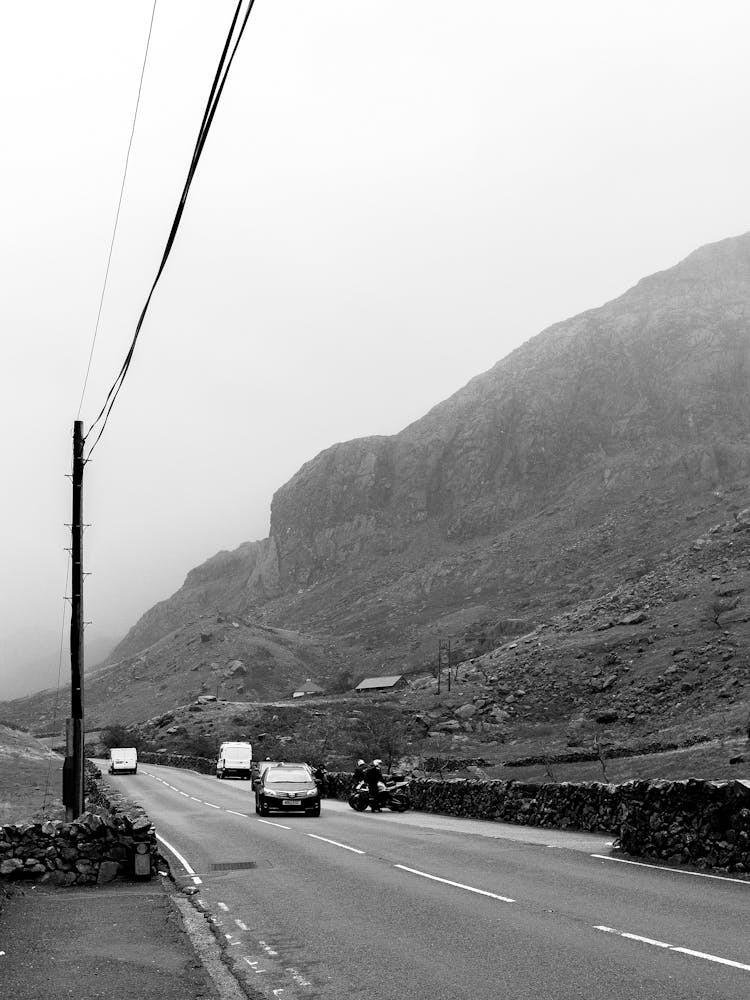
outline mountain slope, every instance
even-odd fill
[[[518,619],[530,627],[645,576],[717,521],[727,521],[748,504],[750,401],[750,234],[700,248],[672,269],[647,277],[619,298],[545,330],[396,435],[361,439],[334,445],[304,465],[273,497],[270,537],[218,555],[189,573],[181,590],[143,616],[113,653],[109,663],[122,663],[187,626],[196,616],[220,613],[241,616],[255,626],[293,629],[311,643],[327,644],[314,676],[324,681],[345,665],[355,677],[422,668],[434,660],[438,635],[453,634],[460,655],[470,656],[515,630]],[[258,696],[275,696],[274,690],[260,685]]]

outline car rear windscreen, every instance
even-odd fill
[[[276,770],[275,769],[266,773],[266,783],[275,784],[292,782],[297,783],[301,782],[313,784],[310,773],[302,770]]]

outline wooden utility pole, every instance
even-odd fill
[[[82,543],[83,527],[82,512],[84,455],[83,422],[76,420],[74,424],[73,454],[72,536],[71,561],[72,565],[70,642],[71,664],[71,717],[68,729],[66,756],[63,775],[63,801],[66,808],[66,818],[69,822],[84,812],[84,709],[83,685],[84,663],[83,620],[83,580]]]

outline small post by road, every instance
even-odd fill
[[[70,650],[71,658],[71,713],[67,751],[63,772],[63,801],[66,811],[66,820],[70,822],[84,812],[84,709],[83,685],[84,663],[83,620],[82,501],[83,497],[84,443],[82,421],[76,420],[74,424],[72,494],[71,602]]]

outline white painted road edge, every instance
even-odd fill
[[[621,931],[604,925],[595,925],[594,929],[608,933],[630,940],[682,954],[698,958],[750,972],[750,965],[745,964],[710,954],[674,945],[648,938],[628,932]]]
[[[591,857],[603,860],[652,869],[699,877],[730,882],[744,885],[750,889],[750,881],[723,876],[683,869],[677,869],[660,865],[651,864],[640,862],[599,854],[592,854]]]
[[[194,870],[183,856],[168,842],[159,834],[155,833],[156,837],[169,851],[171,851],[178,860],[183,866],[188,875],[191,876],[193,882],[197,885],[202,884],[201,877],[197,876]]]

